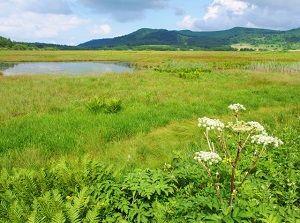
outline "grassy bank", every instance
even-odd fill
[[[244,120],[260,122],[270,132],[284,141],[284,146],[277,150],[271,150],[260,166],[261,172],[255,172],[250,184],[256,188],[266,187],[265,181],[271,182],[265,192],[276,198],[270,206],[276,204],[283,208],[290,207],[292,212],[295,205],[299,205],[299,198],[286,197],[293,193],[286,194],[281,191],[300,174],[295,167],[299,164],[300,100],[299,94],[300,80],[298,66],[292,65],[300,60],[299,52],[152,52],[72,51],[42,52],[0,51],[0,61],[63,61],[100,60],[130,61],[132,65],[142,68],[130,73],[81,76],[18,76],[12,77],[0,76],[0,166],[2,170],[0,189],[9,204],[8,187],[5,182],[12,182],[27,171],[37,185],[36,199],[46,199],[40,193],[56,185],[62,196],[74,196],[85,187],[98,181],[83,174],[96,174],[97,164],[78,164],[78,158],[87,156],[89,160],[110,165],[115,169],[127,174],[138,168],[162,168],[166,162],[179,167],[169,173],[176,178],[176,191],[170,184],[165,191],[142,204],[160,199],[161,205],[169,198],[164,214],[160,213],[159,203],[151,204],[156,211],[156,222],[174,222],[170,214],[172,210],[180,223],[192,213],[196,215],[190,218],[200,220],[197,201],[184,200],[190,198],[197,198],[196,188],[204,186],[204,174],[199,175],[192,163],[194,152],[205,148],[205,140],[197,125],[197,118],[205,116],[231,121],[231,112],[227,108],[229,104],[238,103],[245,105],[247,109],[243,114]],[[121,109],[118,113],[91,112],[85,104],[95,96],[108,99],[117,98],[121,100]],[[258,207],[263,208],[269,200],[263,192],[259,198],[255,191],[246,187],[246,196],[240,198],[241,209],[246,210],[243,201],[260,202]],[[271,209],[265,212],[257,208],[249,222],[258,217],[267,221],[267,217],[260,213],[272,213]],[[212,215],[227,216],[223,208],[219,207],[210,211],[202,209]],[[50,181],[43,181],[43,175],[56,176],[60,184]],[[122,181],[125,177],[119,176],[115,178],[110,175],[102,181]],[[119,188],[130,188],[129,175]],[[213,192],[203,189],[201,196],[212,196]],[[109,204],[100,204],[99,209],[108,211]],[[130,222],[141,222],[134,216],[126,218]],[[78,181],[78,188],[71,183],[73,175]],[[292,196],[299,196],[299,183]],[[281,67],[286,65],[292,67],[288,72]],[[4,169],[12,173],[13,178],[9,178]],[[6,213],[3,208],[0,204],[0,213]],[[19,169],[13,168],[26,168],[23,172]],[[172,194],[179,197],[167,197]],[[268,64],[267,68],[260,64]],[[31,172],[45,170],[47,172]],[[88,211],[80,213],[84,216]],[[295,218],[296,214],[288,214]],[[260,179],[255,181],[255,175]],[[91,208],[98,206],[94,203]],[[20,207],[27,206],[22,203]],[[66,165],[63,160],[68,160]],[[71,180],[63,183],[67,179]]]

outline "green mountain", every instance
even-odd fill
[[[150,29],[144,28],[136,31],[127,35],[122,36],[109,39],[104,39],[92,40],[78,45],[79,47],[92,48],[98,48],[109,47],[111,48],[125,46],[132,48],[139,46],[171,46],[179,48],[197,47],[199,48],[208,49],[220,47],[227,47],[230,43],[224,38],[216,38],[212,36],[198,36],[186,34],[184,31],[170,31],[163,29]],[[190,31],[188,32],[195,33]]]
[[[32,43],[16,42],[0,36],[0,49],[29,50],[35,50],[39,49],[48,50],[66,50],[91,49],[136,50],[248,50],[300,50],[300,28],[285,31],[251,28],[236,27],[229,30],[198,32],[188,30],[172,31],[161,29],[155,29],[143,28],[127,35],[113,38],[99,39],[93,40],[74,46],[61,45],[42,43]]]
[[[198,32],[187,30],[175,31],[171,31],[163,29],[152,29],[144,28],[123,36],[113,38],[92,40],[78,45],[78,47],[92,49],[105,49],[109,48],[116,49],[166,49],[193,49],[216,50],[229,50],[233,47],[243,50],[259,50],[281,50],[300,49],[300,28],[287,31],[281,31],[264,29],[236,27],[231,29],[222,31]]]

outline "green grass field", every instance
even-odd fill
[[[146,69],[138,70],[132,73],[99,75],[76,77],[43,76],[37,77],[24,76],[14,77],[1,77],[1,96],[0,103],[1,139],[0,143],[1,153],[1,167],[15,167],[40,166],[62,155],[71,156],[80,156],[87,153],[113,163],[121,160],[123,165],[129,154],[135,165],[141,164],[152,167],[160,165],[171,158],[171,153],[178,145],[172,140],[165,139],[160,143],[157,139],[153,139],[153,145],[149,144],[143,146],[133,145],[135,140],[142,141],[161,129],[171,128],[175,124],[184,126],[198,116],[209,115],[227,115],[226,105],[237,102],[245,104],[251,113],[256,112],[263,108],[268,111],[264,118],[269,118],[273,116],[272,111],[292,109],[296,119],[299,106],[299,73],[291,73],[255,71],[235,67],[246,62],[271,61],[295,62],[300,60],[299,53],[279,52],[263,53],[215,52],[146,52],[66,51],[41,52],[1,51],[0,61],[55,61],[100,60],[129,61],[140,67],[163,67],[166,63],[175,62],[170,66],[192,67],[192,64],[203,63],[217,63],[216,67],[226,67],[215,69],[209,73],[204,73],[196,78],[180,78],[174,75],[176,68],[173,73],[156,72],[152,69]],[[85,103],[94,96],[101,96],[109,98],[117,97],[121,99],[123,108],[119,114],[93,114],[86,108]],[[180,148],[182,142],[178,142]]]
[[[0,168],[13,172],[21,168],[31,171],[38,171],[44,168],[57,168],[65,160],[71,165],[79,165],[76,160],[82,157],[109,165],[113,165],[115,170],[127,173],[139,168],[161,168],[166,163],[171,163],[178,156],[193,160],[193,154],[204,146],[204,138],[197,126],[197,118],[205,116],[231,121],[231,113],[227,108],[229,104],[242,103],[247,109],[243,114],[243,118],[249,121],[254,120],[263,124],[269,132],[273,133],[284,141],[284,146],[277,151],[267,151],[271,158],[260,166],[265,171],[268,165],[281,164],[285,172],[287,165],[293,172],[294,176],[299,176],[299,170],[294,167],[299,164],[300,130],[300,73],[299,66],[300,56],[299,52],[214,52],[100,51],[0,51],[0,62],[39,61],[129,61],[136,70],[128,73],[82,76],[16,76],[12,77],[0,76]],[[85,104],[95,96],[107,98],[120,98],[122,109],[117,113],[92,113]],[[299,205],[299,198],[293,201],[292,207]],[[4,183],[0,189],[4,193]],[[294,192],[299,195],[299,188]],[[273,166],[270,170],[276,172]]]

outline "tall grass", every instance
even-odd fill
[[[271,61],[294,62],[299,62],[300,58],[299,52],[275,52],[277,51],[269,52],[228,52],[196,51],[192,52],[188,51],[184,52],[170,51],[12,51],[7,50],[3,51],[0,51],[0,62],[17,62],[58,61],[129,61],[132,66],[145,67],[154,67],[162,63],[162,62],[173,61],[206,62],[224,62],[228,63],[232,62],[235,63],[256,61],[261,62]]]
[[[300,73],[300,62],[292,62],[294,63],[286,62],[281,62],[271,61],[269,62],[263,62],[265,63],[257,62],[253,62],[246,66],[245,67],[246,69],[262,71],[271,72],[293,73]]]

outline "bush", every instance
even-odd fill
[[[27,46],[23,44],[16,44],[11,48],[14,50],[26,50],[27,48]]]
[[[109,99],[96,97],[90,99],[86,104],[86,107],[91,111],[95,113],[103,111],[105,113],[116,113],[120,111],[122,107],[121,108],[121,103],[122,103],[121,99],[115,98]]]

